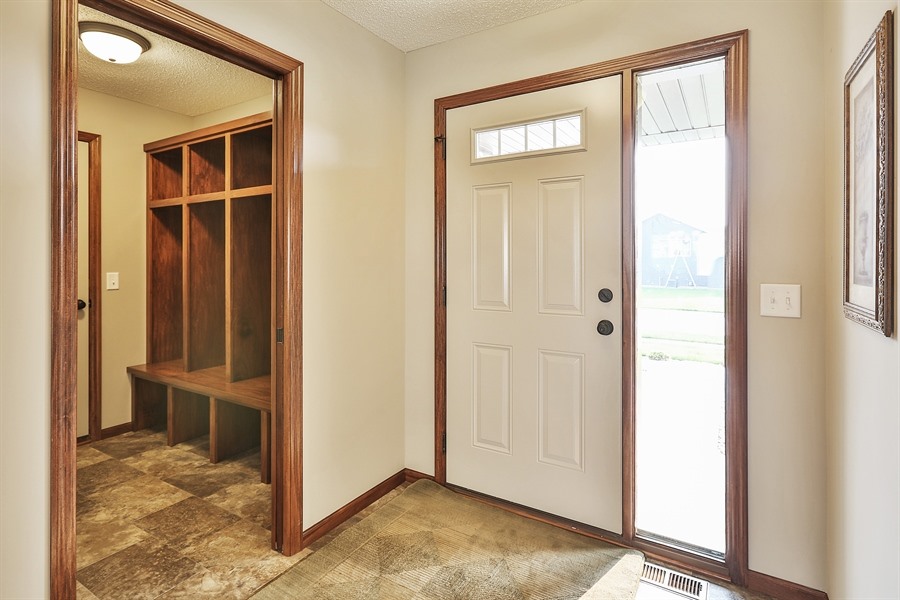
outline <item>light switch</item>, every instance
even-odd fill
[[[107,272],[106,277],[106,290],[119,290],[119,272]]]
[[[760,284],[760,312],[762,316],[787,318],[801,318],[801,286],[797,284]]]

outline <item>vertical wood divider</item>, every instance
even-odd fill
[[[190,268],[191,260],[191,206],[185,203],[182,207],[182,325],[182,362],[184,370],[188,370],[190,363],[190,346],[192,331],[189,325],[190,305],[190,296],[189,291],[191,283],[191,272]],[[187,185],[188,177],[184,177],[184,185]]]

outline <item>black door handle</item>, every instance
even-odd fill
[[[614,331],[614,327],[611,321],[603,319],[599,322],[597,326],[597,330],[600,335],[608,336]]]
[[[87,303],[83,300],[79,298],[77,302],[77,308],[79,311],[83,310],[88,306]]]

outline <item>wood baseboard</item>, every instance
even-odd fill
[[[301,548],[305,548],[318,539],[370,505],[406,481],[406,472],[403,470],[393,475],[304,531],[301,538]]]
[[[122,423],[122,424],[102,429],[101,432],[100,439],[105,439],[133,431],[133,422]]]
[[[434,476],[430,475],[414,470],[408,468],[403,471],[405,478],[405,483],[412,483],[421,479],[425,479],[429,480],[434,481]]]
[[[795,583],[751,570],[748,573],[748,589],[769,595],[780,600],[828,600],[827,593],[817,590]]]

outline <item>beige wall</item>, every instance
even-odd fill
[[[828,468],[828,589],[831,600],[858,598],[900,599],[900,379],[900,348],[896,332],[890,339],[848,321],[841,313],[842,259],[841,255],[843,210],[842,185],[843,164],[841,123],[843,119],[842,86],[845,74],[886,10],[894,10],[896,29],[898,2],[885,0],[868,2],[826,2],[825,32],[828,43],[825,59],[827,153],[825,167],[826,192],[822,202],[826,218],[826,255],[827,307],[825,322],[829,350],[826,363]],[[899,262],[895,254],[895,278]],[[895,331],[900,320],[895,317]]]
[[[738,30],[750,29],[750,205],[747,267],[749,276],[749,505],[751,569],[820,589],[825,589],[825,496],[823,348],[824,278],[821,254],[824,225],[820,168],[823,159],[822,106],[816,101],[797,103],[791,99],[821,97],[824,91],[821,72],[823,20],[820,2],[585,2],[407,55],[406,358],[406,466],[433,473],[433,100],[442,96]],[[799,320],[759,318],[758,285],[762,283],[800,283],[803,287],[803,318]],[[618,502],[620,490],[610,490],[607,502]]]
[[[191,129],[197,129],[225,122],[246,116],[272,111],[273,103],[273,98],[271,94],[264,96],[194,117],[192,121]]]
[[[320,2],[241,1],[233,2],[184,1],[183,5],[304,62],[304,301],[304,527],[310,526],[404,467],[403,402],[404,261],[403,216],[404,54]]]
[[[49,403],[50,335],[49,331],[50,245],[50,125],[49,120],[50,2],[0,2],[0,166],[0,598],[39,599],[48,597],[49,483]]]
[[[105,428],[131,422],[130,386],[125,367],[146,362],[146,199],[145,184],[146,162],[142,144],[193,129],[192,118],[125,100],[80,87],[78,93],[78,129],[101,135],[101,268],[102,330],[102,403],[101,427]],[[119,272],[120,290],[106,290],[106,272]]]

